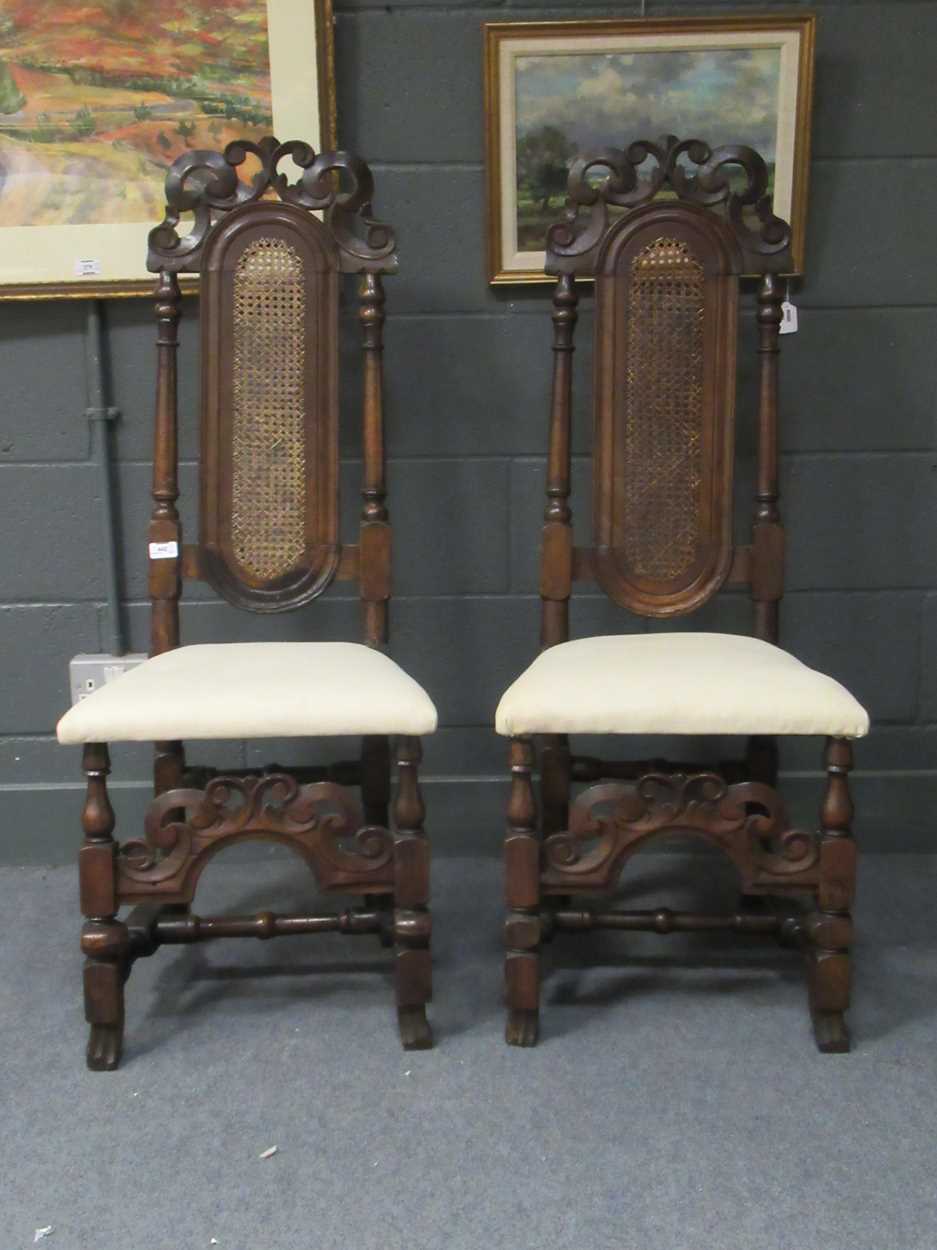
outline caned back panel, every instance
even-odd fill
[[[216,228],[206,244],[202,272],[202,475],[200,539],[204,572],[216,589],[235,604],[261,612],[294,608],[317,594],[334,574],[339,557],[338,534],[337,322],[338,258],[330,235],[311,214],[287,204],[262,201],[231,213]]]
[[[717,591],[728,573],[732,557],[731,512],[738,284],[732,242],[720,220],[693,205],[665,204],[634,212],[610,231],[597,265],[594,486],[596,566],[600,584],[618,603],[643,615],[668,616],[692,611]]]

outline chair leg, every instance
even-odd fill
[[[431,918],[429,911],[429,845],[423,829],[425,810],[418,779],[418,767],[422,755],[419,739],[403,737],[398,742],[398,786],[394,808],[396,829],[394,848],[395,865],[394,870],[395,887],[393,925],[395,953],[395,977],[398,1020],[401,1040],[405,1050],[428,1049],[433,1045],[432,1033],[426,1014],[426,1005],[432,998],[432,977],[430,947]]]
[[[544,737],[540,758],[542,824],[544,837],[566,830],[568,826],[571,778],[571,765],[569,739],[567,735],[549,735]]]
[[[776,736],[753,735],[748,738],[746,746],[746,762],[750,779],[775,788],[778,781],[778,745]]]
[[[829,738],[826,751],[827,787],[821,810],[820,880],[817,892],[817,910],[808,917],[807,926],[810,942],[808,971],[810,1007],[817,1046],[823,1053],[841,1053],[850,1050],[850,1038],[845,1016],[850,1001],[852,926],[851,908],[855,889],[856,847],[851,832],[853,806],[848,785],[848,775],[852,766],[852,751],[849,741]]]
[[[386,736],[369,735],[363,738],[361,753],[361,788],[366,820],[370,824],[387,827],[390,797],[391,775],[390,741]]]
[[[390,741],[387,736],[368,735],[362,739],[361,758],[361,789],[366,821],[370,824],[387,827],[389,822],[389,810],[391,783],[391,764]],[[393,896],[385,894],[379,895],[365,895],[363,899],[366,908],[390,913],[393,908]],[[386,948],[393,945],[391,925],[381,927],[378,937],[381,946]]]
[[[540,846],[536,831],[537,811],[531,776],[533,749],[530,738],[518,737],[511,741],[510,758],[512,779],[507,818],[507,834],[505,844],[505,875],[507,914],[505,929],[505,977],[508,1014],[505,1040],[511,1045],[532,1046],[538,1041],[539,1025],[541,920],[539,915],[540,897]]]
[[[541,825],[543,838],[565,831],[568,827],[571,786],[571,755],[568,735],[544,735],[542,742],[540,760]],[[556,908],[568,907],[572,901],[570,895],[551,895],[545,901],[546,905]]]
[[[115,820],[107,792],[106,779],[110,770],[108,749],[104,744],[87,744],[82,761],[88,786],[81,820],[85,837],[79,856],[81,908],[86,920],[82,930],[81,948],[86,957],[83,975],[86,1018],[90,1026],[86,1063],[91,1070],[113,1070],[118,1066],[122,1049],[124,1026],[124,985],[129,969],[129,939],[126,925],[117,920],[116,873],[116,846],[112,837]]]
[[[746,763],[749,779],[776,788],[778,781],[778,747],[777,738],[772,736],[754,735],[747,738],[746,749]],[[759,914],[771,909],[766,896],[755,894],[748,894],[743,891],[739,894],[738,905],[739,911]]]
[[[186,763],[183,744],[178,741],[157,742],[154,746],[154,794],[158,795],[170,790],[183,786]]]
[[[108,925],[90,922],[83,925],[81,946],[86,958],[83,974],[85,1017],[90,1026],[86,1055],[88,1069],[96,1071],[113,1070],[118,1067],[122,1052],[124,1028],[124,983],[129,971],[129,944],[126,926],[118,922]]]
[[[158,796],[168,790],[183,787],[186,783],[186,762],[184,744],[179,741],[155,742],[153,771],[154,783],[154,796]],[[189,903],[163,904],[164,913],[182,916],[190,914],[191,908]]]

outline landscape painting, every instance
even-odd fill
[[[516,134],[517,236],[519,251],[543,250],[546,230],[563,206],[568,168],[578,154],[623,144],[622,119],[627,116],[630,135],[653,138],[670,132],[681,137],[704,137],[714,142],[738,142],[754,147],[765,159],[774,178],[780,51],[776,48],[665,51],[518,57],[516,73]]]
[[[491,278],[507,280],[513,272],[524,278],[540,275],[547,228],[563,213],[569,167],[577,156],[608,147],[620,148],[639,138],[656,139],[666,134],[703,139],[712,146],[741,142],[758,150],[768,165],[775,211],[790,220],[795,206],[794,175],[803,152],[797,152],[798,108],[797,72],[802,62],[796,39],[758,30],[746,35],[716,19],[685,19],[677,22],[631,23],[576,23],[577,33],[563,33],[566,23],[516,24],[512,40],[508,23],[489,28],[500,32],[491,53],[490,71],[498,81],[498,97],[488,96],[498,116],[489,120],[490,179],[498,178],[492,197],[500,246]]]
[[[142,266],[146,230],[161,219],[164,204],[163,185],[168,167],[187,148],[221,149],[234,138],[257,139],[274,131],[276,85],[271,44],[273,18],[289,38],[291,18],[298,13],[304,20],[291,32],[299,44],[304,31],[313,44],[296,48],[314,96],[296,134],[319,146],[319,106],[316,97],[316,29],[313,0],[0,0],[0,272],[4,281],[132,276],[112,273],[114,254],[131,225],[140,250],[133,271]],[[53,235],[64,250],[65,272],[51,276],[42,272],[41,258],[36,272],[10,271],[4,241],[15,242],[18,262],[32,237],[40,247]],[[286,84],[291,99],[296,98],[295,84]],[[79,229],[93,230],[85,244]]]

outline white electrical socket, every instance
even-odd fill
[[[83,654],[73,657],[69,664],[70,687],[71,699],[73,705],[86,698],[104,685],[118,678],[131,669],[136,667],[148,658],[144,653],[128,653],[120,656],[108,654]]]

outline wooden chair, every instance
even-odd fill
[[[809,993],[816,1039],[821,1051],[846,1050],[855,857],[848,786],[852,739],[868,732],[867,713],[843,687],[777,647],[784,537],[778,509],[777,364],[782,295],[778,275],[790,271],[789,227],[771,214],[765,163],[748,147],[718,147],[669,137],[577,160],[570,172],[567,217],[549,230],[546,269],[558,277],[553,304],[553,391],[541,567],[542,653],[503,696],[497,715],[497,732],[510,737],[512,782],[506,843],[508,1043],[532,1046],[538,1035],[541,944],[558,932],[727,930],[776,936],[802,945],[808,955]],[[607,911],[570,906],[570,895],[597,896],[613,890],[627,857],[659,834],[688,831],[723,851],[738,870],[744,903],[735,914],[715,916],[670,911]],[[574,582],[596,583],[614,602],[641,616],[666,620],[698,609],[725,586],[750,588],[754,637],[667,631],[569,641],[569,599]],[[751,545],[735,547],[732,529],[737,303],[741,276],[758,275],[757,312],[760,363],[757,484]],[[570,503],[571,358],[577,311],[577,277],[595,278],[593,505],[594,546],[573,547]],[[746,760],[717,767],[655,760],[616,762],[571,755],[569,734],[747,736]],[[818,835],[793,828],[776,788],[778,734],[824,735],[827,782]],[[805,914],[744,905],[767,897],[809,899]],[[531,784],[538,735],[542,823]],[[598,782],[571,798],[571,782]],[[650,156],[654,173],[640,178],[636,171]]]
[[[61,743],[83,743],[87,790],[80,872],[89,1068],[113,1069],[120,1059],[124,1021],[123,984],[135,960],[162,945],[228,937],[323,933],[376,934],[395,949],[396,995],[401,1039],[408,1049],[432,1045],[425,1006],[430,997],[428,852],[418,778],[420,736],[436,728],[436,712],[427,694],[386,655],[392,529],[385,500],[382,382],[383,274],[396,271],[394,232],[371,218],[372,176],[364,162],[344,152],[316,155],[305,143],[266,140],[183,154],[167,174],[167,216],[149,236],[148,268],[157,273],[158,364],[152,516],[148,536],[152,658],[70,709],[57,728]],[[283,843],[303,857],[325,892],[365,896],[363,906],[331,914],[201,918],[190,911],[200,873],[218,850],[249,838]],[[358,581],[363,612],[364,643],[280,642],[179,646],[179,602],[183,577],[205,581],[236,607],[269,614],[297,608],[321,594],[334,579]],[[342,546],[338,526],[338,304],[341,273],[359,274],[363,357],[364,466],[359,543]],[[201,276],[201,453],[200,532],[196,544],[183,546],[178,512],[176,360],[181,271]],[[332,768],[216,774],[187,768],[182,740],[304,737],[361,734],[361,760]],[[155,741],[155,796],[146,816],[143,837],[117,845],[106,785],[110,741]],[[398,774],[393,833],[388,821],[391,739],[396,738]],[[302,170],[293,184],[278,167],[288,157]],[[181,213],[194,213],[192,233],[177,233]],[[250,182],[237,174],[249,159],[258,167]],[[347,787],[360,785],[362,804]]]

